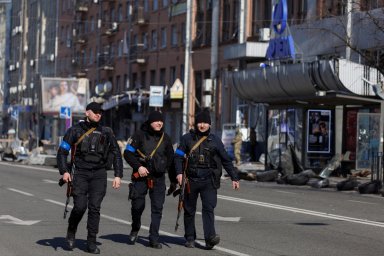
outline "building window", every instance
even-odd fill
[[[149,11],[149,0],[144,0],[143,7],[144,5],[144,11],[147,12]]]
[[[156,11],[158,10],[158,0],[153,0],[153,9],[151,10]]]
[[[171,67],[170,68],[170,80],[169,78],[170,85],[174,83],[176,79],[176,68],[177,67],[173,66]]]
[[[180,41],[182,41],[182,45],[185,45],[186,39],[186,24],[183,22],[181,25],[181,36],[182,40]]]
[[[160,74],[159,85],[161,86],[165,86],[166,84],[166,70],[167,69],[163,68],[161,69],[160,70]]]
[[[93,16],[91,16],[90,19],[90,30],[92,33],[95,29],[95,21]]]
[[[141,82],[142,88],[147,88],[146,83],[146,73],[147,72],[143,71],[141,73]]]
[[[183,84],[184,82],[184,64],[181,64],[180,67],[180,79],[182,82]]]
[[[156,30],[152,30],[151,35],[152,40],[151,41],[151,49],[157,49],[157,42],[158,40],[157,36],[157,32]]]
[[[93,57],[94,59],[93,51],[92,47],[89,52],[89,64],[92,64],[94,60]]]
[[[164,27],[162,28],[161,29],[161,48],[166,48],[167,44],[167,32],[165,27]]]
[[[122,6],[123,5],[119,4],[118,9],[118,21],[121,22],[123,21],[123,19]]]
[[[168,0],[162,0],[162,7],[164,8],[168,6]]]
[[[176,25],[172,25],[171,28],[171,46],[173,47],[177,46],[178,42],[177,26]]]
[[[143,49],[148,49],[148,33],[146,32],[144,33],[142,33],[142,37]]]
[[[118,92],[121,92],[120,77],[121,76],[116,76],[116,82],[115,86]]]
[[[156,85],[156,70],[151,70],[150,73],[150,85]]]

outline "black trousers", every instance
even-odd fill
[[[197,201],[200,194],[202,203],[202,216],[204,233],[204,237],[206,240],[211,238],[216,234],[215,230],[214,215],[214,209],[217,204],[217,189],[214,188],[212,183],[211,176],[207,178],[202,180],[189,180],[190,193],[185,192],[184,207],[184,215],[185,237],[188,240],[196,240],[195,217]]]
[[[149,233],[149,241],[158,241],[159,237],[159,230],[162,217],[162,212],[165,199],[165,192],[166,188],[165,181],[165,176],[163,175],[160,177],[154,177],[154,184],[153,189],[147,189],[147,179],[141,179],[133,181],[133,185],[138,193],[138,197],[131,201],[132,230],[134,232],[140,231],[141,225],[141,217],[143,212],[145,208],[145,201],[146,195],[149,190],[149,195],[151,202],[151,221]]]
[[[87,224],[88,236],[95,237],[99,230],[100,214],[101,203],[106,193],[107,181],[107,174],[105,169],[91,170],[81,170],[76,169],[73,180],[73,192],[74,206],[71,212],[69,219],[69,230],[76,232],[78,225],[88,207],[88,217]]]

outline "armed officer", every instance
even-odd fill
[[[141,227],[141,216],[145,207],[145,198],[148,191],[151,202],[151,221],[149,233],[149,246],[160,250],[162,246],[159,242],[159,229],[162,216],[163,205],[165,200],[165,189],[166,191],[165,177],[166,171],[172,183],[176,183],[173,161],[174,153],[170,137],[164,132],[163,125],[163,114],[157,111],[152,111],[149,115],[148,119],[141,127],[128,141],[127,147],[124,152],[124,158],[133,169],[132,180],[130,187],[131,210],[132,222],[132,228],[129,237],[129,243],[134,245],[138,237],[138,233]]]
[[[73,249],[75,245],[75,236],[78,225],[88,207],[88,213],[87,228],[88,232],[87,239],[87,252],[99,255],[100,251],[96,244],[96,236],[99,230],[100,212],[101,203],[106,193],[107,181],[107,175],[106,168],[108,153],[112,152],[114,155],[114,179],[112,185],[115,189],[119,188],[123,172],[123,166],[122,157],[117,142],[111,129],[103,126],[99,123],[103,112],[100,104],[93,102],[86,106],[86,119],[68,129],[59,148],[57,155],[57,162],[59,170],[63,180],[73,184],[73,195],[74,205],[69,218],[66,240],[69,251]],[[67,157],[71,149],[72,166],[67,164]]]
[[[187,163],[186,175],[187,180],[184,201],[184,220],[186,247],[191,248],[195,246],[196,233],[195,224],[195,218],[197,199],[200,194],[202,205],[202,213],[204,236],[207,249],[211,249],[220,242],[220,236],[216,234],[214,222],[214,209],[217,204],[217,190],[220,186],[221,171],[222,165],[231,178],[233,189],[239,189],[239,180],[231,160],[225,149],[223,144],[219,138],[210,132],[211,119],[209,111],[204,111],[195,116],[195,129],[182,136],[180,143],[175,155],[175,166],[178,183],[182,185],[183,179],[183,162]]]

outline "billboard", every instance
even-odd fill
[[[73,114],[83,114],[89,97],[88,80],[86,79],[64,78],[51,78],[43,77],[41,80],[42,89],[41,87],[41,109],[43,114],[59,114],[61,107],[70,107]]]

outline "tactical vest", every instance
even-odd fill
[[[210,144],[213,142],[209,139],[205,141],[194,151],[192,153],[189,157],[189,162],[188,164],[190,169],[213,169],[217,168],[217,165],[214,159],[215,152],[213,147]],[[192,143],[191,148],[193,145]]]
[[[106,135],[101,132],[102,131],[95,130],[89,135],[84,138],[80,146],[80,148],[81,158],[85,161],[91,163],[99,163],[107,160],[108,148],[109,146],[108,141]]]

